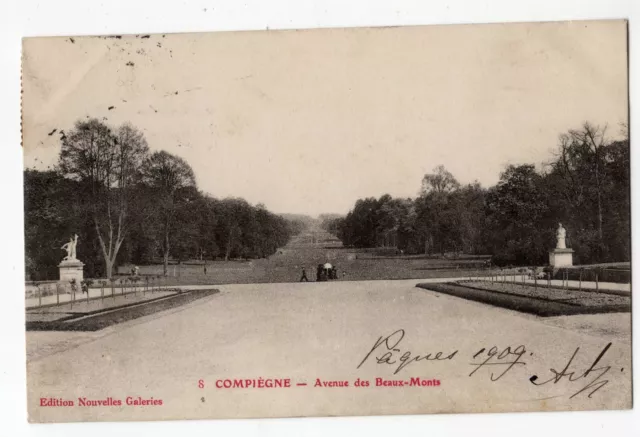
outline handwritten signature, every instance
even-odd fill
[[[575,382],[581,380],[587,379],[591,374],[596,375],[586,385],[572,395],[570,399],[574,398],[580,394],[591,390],[587,397],[591,398],[593,394],[608,384],[609,380],[602,379],[610,370],[612,366],[606,366],[596,367],[613,343],[608,343],[594,360],[590,367],[583,372],[570,371],[571,364],[581,350],[578,346],[575,351],[563,369],[559,372],[553,368],[549,369],[552,374],[550,378],[542,382],[538,381],[538,376],[534,375],[530,377],[530,382],[537,386],[542,386],[550,383],[557,384],[563,381]]]

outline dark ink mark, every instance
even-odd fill
[[[58,129],[53,129],[49,134],[48,132],[48,136],[52,136],[57,130]]]
[[[474,359],[483,352],[485,351],[485,348],[483,348],[477,352],[473,357]]]
[[[159,112],[153,107],[154,106],[149,105],[150,108],[155,111],[155,113]]]
[[[133,66],[135,65],[132,61],[128,61],[126,64],[126,66],[134,67]]]
[[[527,365],[520,360],[526,352],[525,345],[520,345],[513,349],[509,346],[500,352],[497,346],[493,346],[487,353],[487,357],[482,363],[469,363],[472,365],[477,367],[468,375],[471,376],[484,366],[507,366],[505,370],[496,377],[491,372],[490,377],[491,381],[497,381],[513,368],[517,365]],[[483,348],[473,356],[474,359],[487,349]]]
[[[122,99],[122,102],[127,103],[127,100]]]
[[[160,42],[158,42],[157,45],[157,47],[161,48],[162,46]]]
[[[74,38],[71,38],[70,36],[69,40],[71,43],[75,43],[75,42]]]
[[[549,369],[553,376],[544,382],[537,382],[538,376],[534,375],[529,378],[530,382],[537,386],[544,385],[550,383],[556,384],[562,381],[574,382],[581,379],[585,379],[593,372],[600,372],[590,381],[583,387],[568,398],[571,399],[586,391],[591,390],[586,398],[591,398],[593,394],[608,384],[609,380],[600,380],[612,368],[609,366],[595,367],[604,356],[613,343],[608,343],[603,349],[588,369],[581,373],[576,375],[576,371],[569,371],[573,361],[579,352],[580,348],[578,347],[562,370],[558,371],[553,368]]]
[[[178,95],[178,91],[177,91],[173,94]]]
[[[434,354],[429,353],[422,356],[418,355],[412,356],[412,351],[406,351],[401,354],[401,350],[398,347],[405,335],[405,332],[402,328],[385,337],[380,336],[371,349],[356,368],[360,368],[378,348],[382,347],[382,351],[387,351],[380,356],[374,356],[376,363],[381,364],[393,365],[399,362],[393,374],[396,374],[408,365],[412,363],[424,360],[429,361],[436,361],[451,360],[458,354],[458,349],[447,355],[443,356],[444,352],[438,352]]]
[[[108,110],[111,110],[115,108],[115,106],[110,106],[109,105]]]
[[[139,38],[143,39],[147,39],[150,38],[150,35],[144,35]]]

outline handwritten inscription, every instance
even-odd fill
[[[385,337],[379,337],[371,349],[357,367],[360,368],[369,358],[375,352],[382,354],[374,357],[377,363],[390,365],[395,367],[394,374],[398,373],[407,366],[412,363],[423,361],[435,361],[452,360],[459,351],[456,350],[448,354],[442,352],[423,354],[425,355],[415,355],[410,351],[403,351],[398,347],[405,335],[404,329],[400,329]]]
[[[460,351],[415,354],[411,351],[402,348],[401,344],[406,335],[404,329],[399,329],[388,335],[379,337],[357,366],[358,369],[368,362],[391,367],[392,373],[396,375],[410,364],[419,362],[452,360],[458,355]],[[582,369],[575,369],[574,361],[580,352],[579,346],[575,351],[562,370],[558,371],[554,368],[549,369],[551,376],[544,380],[535,375],[529,377],[530,373],[525,374],[529,381],[536,386],[544,386],[549,384],[586,382],[578,390],[571,394],[570,399],[582,394],[586,394],[587,398],[591,398],[596,392],[608,384],[609,380],[604,378],[612,367],[601,363],[612,343],[608,343],[595,358],[589,367]],[[514,346],[498,347],[500,346],[482,347],[473,354],[469,363],[472,369],[468,375],[470,377],[487,374],[491,382],[497,382],[510,373],[516,374],[514,369],[524,369],[527,365],[525,359],[533,355],[524,344]],[[376,378],[376,386],[400,387],[413,385],[409,381],[399,380],[385,380],[381,378]]]
[[[480,369],[486,366],[494,366],[503,368],[503,372],[496,375],[493,371],[489,374],[492,381],[496,381],[500,379],[516,365],[524,366],[527,364],[521,360],[522,358],[527,352],[524,345],[520,345],[515,348],[507,347],[502,350],[495,346],[491,347],[487,352],[485,348],[480,349],[473,357],[473,359],[479,358],[484,361],[478,363],[469,363],[476,368],[468,376],[472,376]]]
[[[548,369],[552,375],[548,380],[540,382],[537,375],[531,376],[530,381],[537,386],[543,386],[551,383],[556,384],[563,382],[573,383],[579,381],[583,381],[588,379],[590,375],[594,377],[586,383],[587,384],[571,395],[570,398],[573,398],[583,393],[588,393],[587,397],[591,398],[593,394],[608,384],[609,380],[601,379],[610,371],[611,367],[604,365],[600,367],[596,367],[603,358],[613,343],[608,343],[602,350],[590,366],[582,372],[571,370],[572,364],[581,349],[577,348],[562,370],[558,371],[553,368]]]

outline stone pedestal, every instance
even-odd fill
[[[573,250],[566,248],[553,248],[549,253],[549,265],[555,268],[568,267],[573,266]]]
[[[83,268],[84,264],[78,260],[66,260],[61,262],[58,266],[60,275],[60,282],[64,285],[68,285],[72,279],[75,279],[79,288],[81,282],[84,278],[83,273]]]

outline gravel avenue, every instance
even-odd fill
[[[631,382],[628,374],[631,364],[630,313],[540,318],[414,287],[417,280],[360,281],[284,284],[239,284],[220,286],[220,293],[186,305],[110,327],[97,332],[27,332],[29,409],[31,421],[55,421],[58,408],[37,408],[41,398],[69,399],[78,403],[76,398],[125,400],[128,396],[161,399],[164,404],[135,406],[72,407],[65,411],[69,420],[164,419],[228,417],[253,417],[252,411],[264,412],[264,405],[269,405],[267,416],[394,414],[623,408],[631,406]],[[533,374],[548,380],[550,368],[561,369],[579,347],[570,368],[583,373],[608,343],[613,343],[599,364],[610,366],[607,385],[587,399],[588,391],[569,399],[592,379],[536,386],[528,380]],[[424,360],[413,362],[394,375],[397,365],[377,361],[385,352],[379,347],[358,370],[357,366],[381,338],[401,329],[406,333],[397,348],[414,356],[459,351],[452,361]],[[506,365],[475,367],[486,359],[491,348],[516,350],[519,345],[526,349],[519,364],[495,382],[491,379],[506,369]],[[292,382],[290,388],[216,388],[216,380],[287,378]],[[438,380],[441,384],[409,387],[376,386],[376,378],[387,380]],[[324,381],[350,381],[349,387],[313,387],[318,378]],[[355,385],[356,380],[366,381],[368,385]]]

